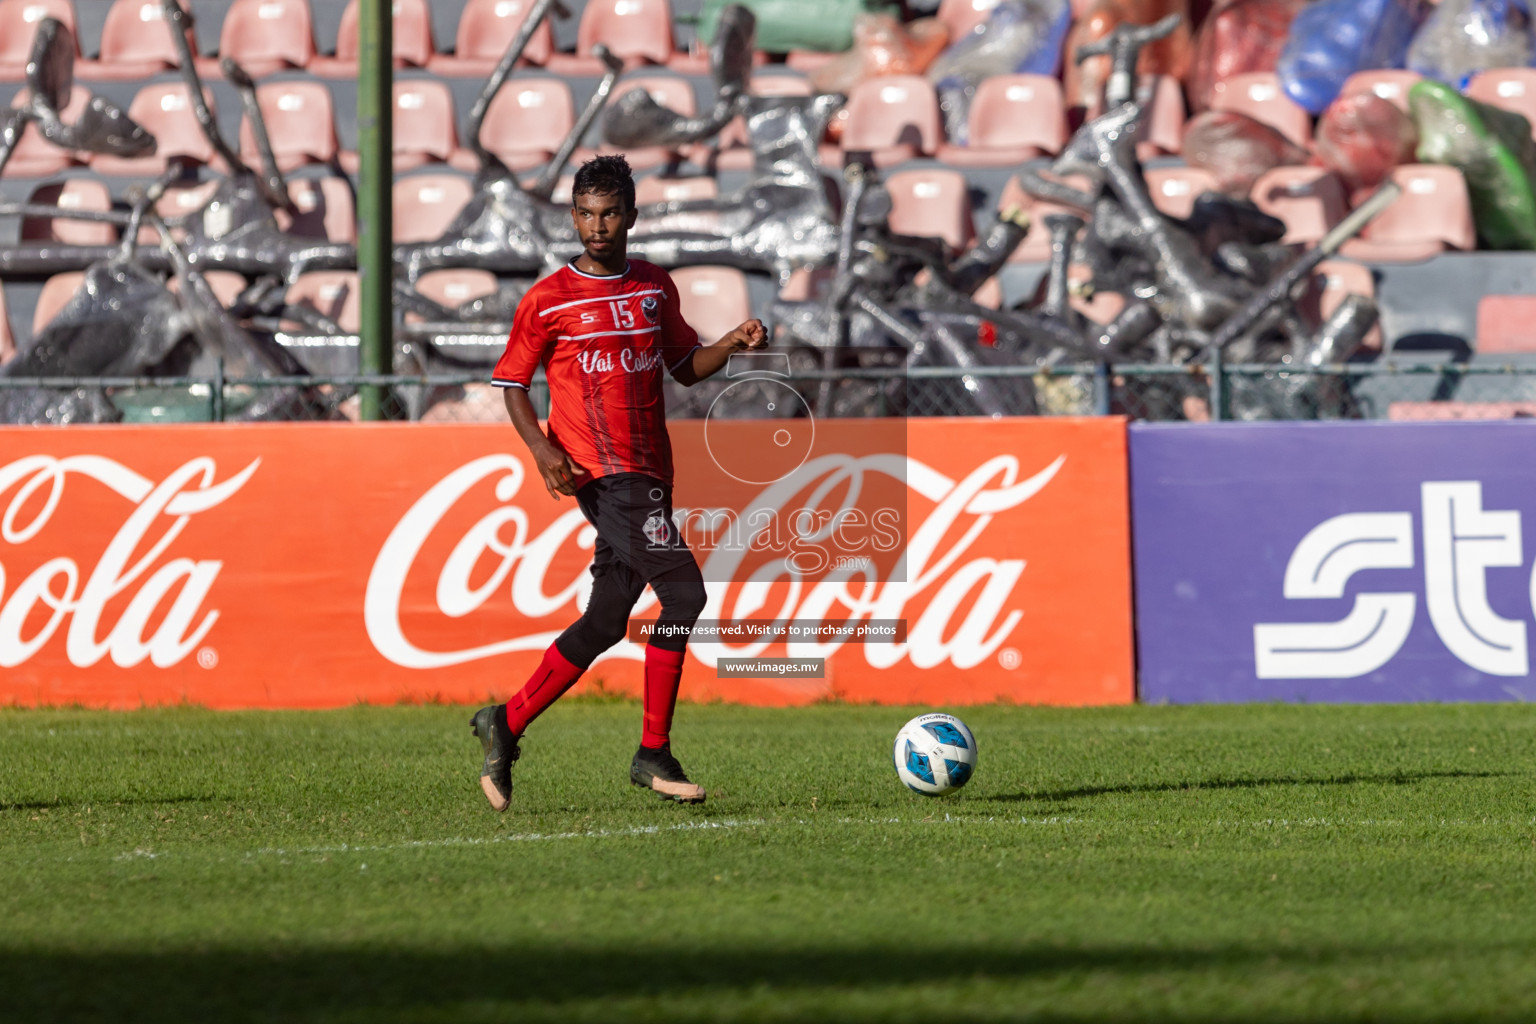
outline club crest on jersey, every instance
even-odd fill
[[[659,547],[666,546],[670,541],[671,527],[668,521],[663,515],[657,513],[649,516],[645,522],[642,529],[645,537],[651,545]]]
[[[654,296],[645,296],[641,302],[641,310],[648,323],[654,324],[658,323],[659,306],[658,299]]]

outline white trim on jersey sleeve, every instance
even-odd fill
[[[507,388],[519,388],[527,391],[530,387],[526,384],[512,380],[492,377],[491,384],[496,387]]]

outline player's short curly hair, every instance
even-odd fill
[[[572,190],[573,206],[576,197],[584,194],[607,195],[621,194],[627,209],[632,210],[636,208],[636,191],[631,169],[623,155],[605,155],[596,157],[583,163],[576,173]]]

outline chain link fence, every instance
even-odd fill
[[[800,370],[776,379],[794,387],[805,400],[805,410],[777,411],[778,416],[810,413],[819,417],[1044,415],[1049,416],[1118,414],[1147,421],[1378,419],[1462,419],[1536,416],[1536,361],[1474,362],[1385,361],[1310,367],[1208,363],[1181,365],[1073,365],[1048,368],[995,366]],[[375,405],[386,421],[504,423],[503,395],[478,371],[422,375],[344,375],[249,379],[214,377],[104,378],[0,378],[0,411],[7,422],[211,422],[251,420],[357,422]],[[669,411],[674,418],[762,416],[751,391],[719,378],[686,390],[669,385]],[[546,415],[549,391],[541,377],[530,390],[535,410]]]

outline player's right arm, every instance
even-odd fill
[[[543,360],[554,339],[542,323],[537,309],[538,301],[536,294],[528,293],[518,306],[508,344],[493,373],[492,382],[503,389],[505,404],[512,424],[527,447],[551,496],[557,499],[562,495],[574,495],[577,470],[567,453],[543,431],[530,401],[528,390],[535,371]]]

